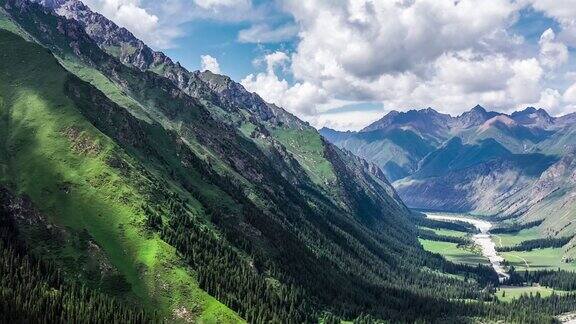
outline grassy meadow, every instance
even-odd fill
[[[501,254],[508,263],[508,264],[513,266],[519,271],[530,270],[528,271],[541,270],[553,270],[560,269],[570,271],[576,271],[576,265],[574,262],[568,263],[562,261],[564,253],[563,248],[545,248],[543,249],[535,249],[531,251],[521,251],[501,252]]]
[[[516,233],[496,234],[492,234],[494,242],[495,242],[497,247],[503,247],[514,246],[519,244],[523,241],[537,239],[541,237],[536,226],[532,228],[524,229]]]
[[[455,243],[437,241],[420,239],[420,242],[426,251],[440,254],[450,261],[458,263],[473,265],[481,264],[488,265],[489,261],[484,257],[476,246],[459,246]]]
[[[548,297],[553,293],[557,294],[561,294],[566,293],[563,291],[555,290],[551,288],[542,286],[513,287],[505,286],[498,288],[495,295],[501,301],[508,302],[518,298],[524,295],[533,295],[540,294],[541,297]]]

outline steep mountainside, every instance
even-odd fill
[[[335,192],[336,179],[331,163],[339,163],[336,159],[348,159],[347,163],[367,173],[375,168],[367,166],[364,162],[352,160],[344,156],[323,154],[331,144],[324,142],[315,129],[280,108],[265,102],[257,94],[246,91],[243,87],[226,76],[213,74],[209,71],[199,72],[190,72],[160,52],[155,52],[125,29],[117,26],[99,14],[93,12],[80,1],[72,0],[39,1],[63,16],[74,19],[84,27],[87,33],[98,46],[127,65],[135,67],[143,71],[151,71],[167,78],[185,93],[201,101],[215,118],[236,128],[266,150],[268,154],[282,159],[283,151],[291,153],[290,159],[295,159],[313,182],[339,200],[343,199],[342,192]],[[393,195],[393,191],[387,181],[376,173],[361,181],[364,186],[370,187],[375,176],[388,193]]]
[[[473,311],[453,300],[484,298],[476,273],[488,270],[454,265],[421,249],[408,211],[379,169],[325,141],[314,129],[278,107],[266,103],[225,76],[186,71],[161,54],[151,51],[131,34],[89,10],[78,1],[42,1],[48,8],[22,0],[0,0],[0,138],[0,185],[15,199],[25,199],[41,216],[31,219],[8,213],[19,232],[17,239],[31,255],[59,269],[67,280],[75,280],[170,321],[263,322],[314,322],[327,311],[351,320],[363,314],[399,321],[466,315]],[[464,282],[460,276],[446,276],[443,271],[477,279]],[[66,19],[53,13],[53,9],[79,20]]]
[[[535,178],[555,162],[555,158],[541,154],[514,154],[508,150],[494,139],[486,139],[476,144],[463,144],[461,138],[455,137],[437,150],[431,153],[421,161],[419,170],[408,178],[401,180],[396,183],[398,189],[410,204],[416,208],[461,211],[484,211],[493,210],[494,202],[499,201],[517,191]]]
[[[331,142],[336,143],[356,155],[365,158],[369,158],[380,167],[387,177],[392,181],[406,177],[417,170],[419,161],[435,148],[433,145],[412,131],[400,129],[365,131],[367,132],[354,133],[352,132],[340,133],[329,129],[323,128],[319,132]]]
[[[511,118],[520,124],[530,126],[542,128],[546,129],[547,128],[554,125],[554,119],[543,109],[537,109],[533,107],[529,107],[523,110],[515,112],[510,115]]]

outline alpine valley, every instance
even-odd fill
[[[205,71],[189,71],[78,0],[0,0],[0,322],[49,323],[338,323],[345,320],[360,323],[454,323],[481,322],[546,323],[558,321],[558,315],[576,310],[576,273],[571,271],[576,217],[576,114],[555,118],[533,107],[508,115],[486,111],[479,106],[456,118],[431,110],[393,112],[359,132],[318,131],[282,108],[267,102],[227,76]],[[503,281],[472,241],[477,230],[467,222],[428,218],[416,209],[470,213],[491,220],[504,241],[498,250],[502,255],[550,249],[560,265],[515,272],[513,264],[505,264],[508,276]],[[516,291],[536,287],[536,292],[510,297]]]
[[[481,106],[477,106],[457,117],[439,113],[431,108],[401,112],[393,111],[359,132],[339,132],[324,128],[320,131],[328,140],[378,165],[389,179],[394,180],[393,185],[405,203],[410,207],[418,209],[469,213],[492,216],[510,223],[522,224],[540,222],[539,231],[542,235],[555,237],[574,236],[576,228],[572,221],[576,216],[576,113],[552,118],[545,110],[531,107],[509,114],[488,111]],[[571,255],[571,241],[566,247],[567,256]]]

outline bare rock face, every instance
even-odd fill
[[[521,111],[515,112],[511,114],[511,118],[518,122],[518,123],[532,127],[537,127],[546,129],[550,127],[555,124],[555,119],[548,114],[544,109],[537,109],[533,107],[529,107]]]
[[[576,124],[576,112],[567,115],[556,118],[555,123],[556,121],[556,124],[564,126]]]
[[[222,107],[234,112],[240,107],[245,109],[257,115],[261,120],[266,121],[272,119],[275,115],[269,105],[256,94],[248,92],[243,86],[233,81],[227,76],[214,74],[209,71],[199,72],[201,71],[190,72],[179,64],[174,62],[162,52],[158,52],[153,50],[126,29],[118,26],[100,14],[95,12],[78,0],[39,0],[38,3],[51,9],[60,15],[79,22],[85,28],[86,32],[102,49],[118,58],[122,63],[136,67],[142,71],[151,70],[169,79],[188,94],[198,98],[207,98]]]
[[[477,212],[490,213],[495,203],[502,200],[518,191],[521,186],[529,181],[510,161],[500,160],[492,160],[487,162],[475,165],[469,168],[450,172],[440,177],[400,181],[396,182],[395,186],[400,196],[408,206],[422,209],[443,210],[465,212],[473,211]]]
[[[26,197],[16,197],[9,192],[6,188],[0,187],[0,207],[12,220],[23,224],[43,227],[45,229],[51,227],[47,222],[46,217],[34,208],[32,202]]]
[[[457,117],[452,120],[452,126],[456,128],[462,128],[464,129],[472,127],[481,125],[488,120],[500,114],[499,113],[493,112],[488,112],[483,106],[477,105],[469,111],[464,113]]]

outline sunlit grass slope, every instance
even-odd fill
[[[558,294],[562,294],[566,292],[562,291],[558,291],[548,287],[538,286],[529,286],[525,287],[502,287],[497,289],[496,296],[499,300],[507,302],[511,301],[520,297],[523,295],[531,295],[535,296],[538,294],[542,297],[548,297],[553,293]]]
[[[521,251],[501,252],[501,254],[508,263],[510,265],[514,266],[517,271],[522,271],[527,270],[531,271],[540,270],[553,270],[560,269],[570,271],[576,271],[576,264],[573,262],[567,263],[562,261],[563,259],[564,252],[563,248],[544,248],[542,249],[535,249],[531,251]]]
[[[186,268],[174,249],[146,228],[143,209],[146,199],[136,178],[111,165],[110,160],[123,160],[130,168],[136,163],[112,142],[89,123],[76,109],[72,101],[65,96],[63,89],[69,75],[45,49],[0,28],[0,139],[0,185],[7,187],[16,194],[28,196],[34,204],[60,231],[60,236],[54,237],[52,230],[45,239],[37,239],[39,235],[29,235],[30,243],[38,254],[59,264],[70,274],[83,277],[90,283],[152,309],[160,309],[165,317],[171,319],[228,322],[241,321],[234,313],[199,288],[192,272]],[[105,275],[94,275],[102,267],[109,267]],[[29,231],[39,230],[33,226],[29,226]]]
[[[472,265],[476,265],[481,264],[488,265],[489,263],[486,258],[482,256],[480,252],[475,250],[474,247],[466,246],[458,246],[458,244],[454,243],[437,241],[420,239],[419,241],[422,245],[424,249],[430,252],[440,254],[448,260],[457,263]]]

